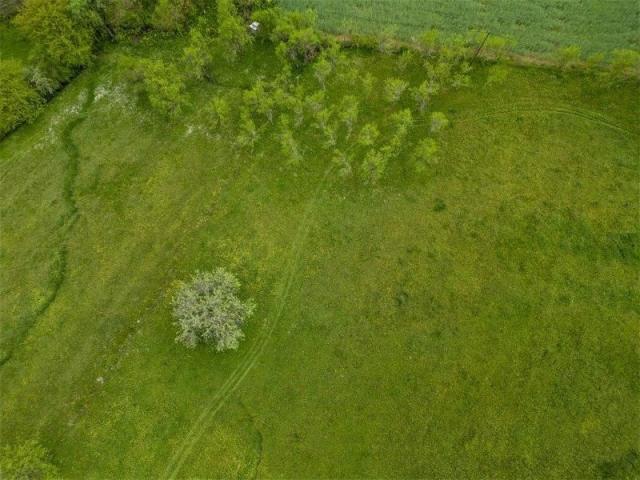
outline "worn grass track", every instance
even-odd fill
[[[286,264],[283,283],[275,301],[275,311],[270,315],[266,326],[261,329],[260,337],[253,345],[245,360],[237,367],[226,381],[215,394],[211,397],[211,401],[206,404],[175,452],[170,459],[162,478],[174,479],[178,476],[183,464],[187,460],[193,449],[224,404],[240,385],[244,379],[255,365],[278,325],[299,265],[300,259],[303,252],[305,240],[308,235],[311,223],[312,214],[315,209],[320,194],[330,176],[334,167],[330,166],[323,175],[305,210],[290,249],[291,254]]]

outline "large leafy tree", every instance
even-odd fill
[[[227,59],[233,60],[247,47],[252,43],[253,38],[248,32],[242,18],[238,15],[234,4],[232,0],[218,0],[218,6],[217,10],[218,18],[218,41]]]
[[[35,61],[40,65],[48,76],[58,81],[65,81],[73,70],[87,65],[91,59],[93,50],[95,35],[95,30],[99,22],[99,16],[84,2],[65,0],[26,0],[14,21],[23,34],[30,39],[34,46]]]

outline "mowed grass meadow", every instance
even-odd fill
[[[640,262],[637,217],[639,144],[637,87],[601,88],[579,75],[513,67],[505,84],[484,87],[485,69],[473,73],[477,87],[448,94],[434,107],[450,116],[438,163],[419,176],[401,160],[378,187],[358,186],[335,176],[316,144],[305,144],[304,162],[296,169],[286,166],[274,148],[260,147],[252,154],[230,148],[223,137],[203,131],[197,107],[172,123],[163,121],[119,82],[112,66],[117,55],[134,47],[111,48],[55,98],[36,122],[0,142],[2,238],[2,401],[0,405],[3,441],[11,444],[35,437],[51,450],[65,478],[632,478],[638,474],[638,305],[637,273]],[[221,265],[239,275],[245,296],[253,296],[259,306],[238,352],[219,354],[205,347],[190,351],[175,343],[168,294],[175,280]],[[219,88],[237,88],[260,75],[272,75],[273,51],[257,47],[216,85],[203,84],[189,91],[194,107],[209,101]],[[380,81],[396,68],[396,58],[354,52],[362,68]],[[183,45],[177,40],[135,46],[135,54],[173,56]]]
[[[609,52],[618,48],[640,49],[640,9],[636,2],[623,0],[385,0],[279,0],[282,6],[292,9],[313,9],[317,12],[319,25],[328,31],[342,33],[379,34],[386,30],[406,39],[418,36],[427,29],[436,28],[447,34],[462,34],[471,29],[480,29],[496,35],[509,37],[515,41],[514,51],[524,54],[551,55],[556,49],[572,45],[580,46],[584,53]]]

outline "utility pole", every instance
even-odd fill
[[[476,51],[470,63],[472,64],[475,61],[479,54],[481,50],[484,46],[490,34],[491,33],[487,32],[486,35]]]

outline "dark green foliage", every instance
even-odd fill
[[[233,0],[236,7],[238,14],[243,18],[245,22],[249,22],[254,12],[271,8],[275,6],[278,0]]]
[[[20,62],[13,60],[0,60],[0,138],[1,138],[22,123],[27,122],[34,118],[37,113],[42,102],[42,99],[36,90],[28,84],[24,77],[24,67]]]
[[[312,62],[320,54],[322,47],[320,36],[314,29],[307,28],[300,30],[296,30],[288,36],[287,40],[283,42],[278,46],[277,51],[278,55],[285,61],[289,63],[294,67],[299,68]]]
[[[207,30],[206,24],[203,19],[196,26],[192,27],[189,33],[189,43],[183,50],[183,60],[186,76],[190,77],[196,80],[208,79],[212,79],[213,75],[213,56],[212,52],[213,46],[213,42]]]
[[[224,59],[234,61],[240,53],[252,43],[253,38],[249,33],[242,17],[238,16],[232,0],[218,0],[217,16],[218,24],[218,33],[217,40],[223,52]]]
[[[175,118],[180,114],[187,103],[185,92],[184,77],[176,65],[159,59],[134,59],[125,57],[122,61],[125,68],[129,68],[127,75],[128,80],[135,86],[136,90],[147,98],[151,107],[167,117]]]
[[[561,48],[556,52],[557,59],[560,66],[563,70],[568,70],[574,68],[578,65],[581,60],[581,47],[574,45]]]
[[[32,440],[13,447],[5,446],[0,449],[0,477],[5,480],[47,480],[59,478],[59,473],[57,467],[51,463],[51,456],[47,450],[37,442]]]
[[[196,6],[192,0],[157,0],[157,2],[151,18],[151,24],[153,28],[167,32],[178,32],[184,29],[185,25],[188,20],[195,12]]]
[[[313,62],[318,56],[324,47],[328,46],[327,41],[315,28],[316,17],[312,11],[296,12],[285,12],[277,7],[254,13],[253,18],[261,23],[261,36],[268,39],[277,45],[277,52],[281,59],[295,68],[300,68]]]
[[[118,34],[136,33],[140,32],[149,25],[155,4],[155,0],[106,0],[103,7],[103,14],[107,25],[113,33]]]
[[[612,58],[610,62],[610,71],[614,79],[618,81],[624,80],[626,77],[633,76],[637,78],[640,77],[640,52],[628,49],[615,49],[612,53]]]

